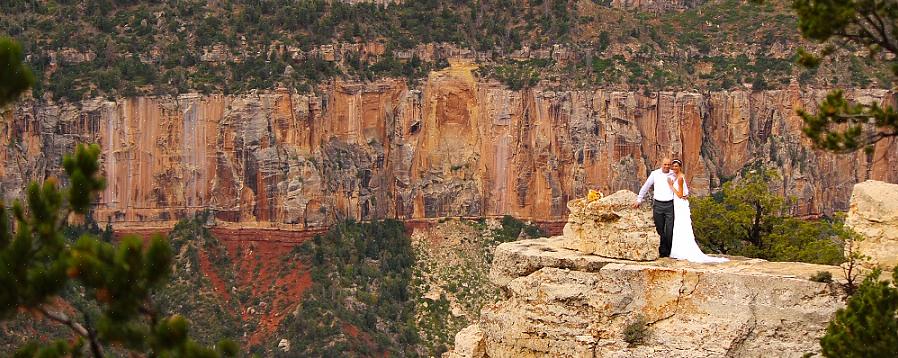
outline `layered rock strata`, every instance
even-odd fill
[[[185,94],[178,96],[86,100],[76,105],[28,102],[3,113],[0,127],[0,187],[7,200],[19,196],[26,181],[61,174],[60,158],[78,142],[96,142],[103,146],[102,166],[109,185],[98,201],[97,221],[145,225],[189,217],[196,211],[211,210],[219,221],[301,228],[320,227],[343,218],[357,219],[511,215],[540,220],[564,220],[569,211],[565,203],[592,188],[608,193],[623,189],[636,191],[647,173],[670,151],[682,157],[692,192],[699,196],[757,164],[774,165],[784,176],[778,191],[797,198],[794,214],[813,214],[847,210],[852,183],[869,179],[898,183],[898,144],[888,140],[878,143],[873,153],[840,156],[809,150],[795,109],[811,109],[825,96],[826,90],[733,91],[659,93],[533,89],[512,92],[499,84],[475,79],[472,64],[454,63],[449,69],[432,73],[420,87],[410,88],[402,81],[384,80],[372,83],[331,83],[314,94],[297,94],[283,90],[234,96]],[[853,90],[847,96],[865,102],[892,102],[890,91]]]
[[[898,185],[875,181],[865,181],[854,186],[849,210],[846,219],[846,224],[863,236],[863,240],[856,243],[858,252],[867,257],[866,263],[873,265],[880,265],[889,270],[898,264]]]
[[[570,211],[563,233],[565,240],[560,242],[563,247],[588,254],[639,261],[650,261],[659,258],[659,239],[652,222],[650,210],[632,210],[631,207],[638,196],[630,191],[622,190],[610,196],[590,202],[583,198],[570,201],[567,205]]]
[[[809,281],[808,277],[820,271],[830,271],[836,278],[841,275],[838,267],[796,263],[777,263],[754,259],[734,258],[730,263],[709,265],[694,264],[667,259],[649,262],[638,262],[587,255],[562,247],[563,237],[519,241],[500,245],[497,249],[491,272],[491,280],[505,289],[508,296],[504,301],[484,307],[479,324],[457,335],[455,357],[755,357],[760,356],[799,357],[819,350],[817,338],[823,335],[827,323],[837,309],[843,305],[840,291],[834,285]],[[643,332],[642,338],[626,334],[627,329]]]

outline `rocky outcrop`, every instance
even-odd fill
[[[852,183],[869,179],[898,183],[898,144],[891,140],[878,143],[873,154],[837,156],[808,149],[796,108],[811,108],[827,94],[825,90],[734,91],[658,93],[532,89],[512,92],[499,84],[475,79],[472,64],[454,63],[449,69],[432,73],[420,87],[408,88],[404,81],[384,80],[372,83],[332,83],[315,94],[297,94],[283,90],[234,96],[185,94],[175,97],[149,97],[87,100],[76,105],[27,102],[3,114],[0,130],[0,184],[6,200],[19,196],[26,181],[60,174],[60,157],[78,142],[97,142],[103,147],[103,169],[110,185],[98,201],[97,221],[149,225],[191,216],[195,211],[210,210],[219,221],[300,228],[319,227],[343,218],[361,219],[509,215],[542,220],[563,220],[569,212],[565,203],[594,189],[609,193],[622,189],[636,191],[649,170],[669,151],[681,155],[692,191],[698,196],[740,174],[747,165],[761,163],[776,167],[784,176],[780,192],[796,197],[795,215],[846,211]],[[853,90],[846,95],[862,101],[891,102],[891,92],[879,90]]]
[[[838,278],[842,271],[837,267],[797,263],[777,263],[754,259],[736,258],[725,264],[695,264],[667,259],[642,263],[583,254],[561,247],[562,237],[518,241],[500,245],[497,249],[490,278],[507,291],[507,299],[484,307],[477,328],[470,328],[465,332],[482,332],[482,341],[469,334],[459,335],[456,344],[465,347],[483,346],[483,354],[459,354],[466,357],[718,357],[750,357],[763,356],[796,357],[820,350],[816,338],[821,336],[834,312],[843,305],[841,294],[836,286],[807,280],[815,272],[828,271]]]
[[[851,197],[851,204],[845,223],[858,233],[863,236],[863,240],[856,243],[858,252],[870,259],[867,263],[874,265],[880,265],[890,269],[898,265],[898,185],[875,181],[866,181],[855,185]]]
[[[484,333],[477,324],[466,327],[458,332],[455,337],[455,345],[454,350],[445,355],[448,358],[462,358],[485,357]]]
[[[570,211],[567,223],[564,228],[564,239],[561,243],[563,247],[587,254],[592,254],[610,258],[616,258],[639,261],[650,261],[659,258],[659,240],[651,219],[651,213],[647,210],[632,210],[631,207],[636,200],[637,194],[626,190],[622,190],[610,196],[590,202],[584,198],[573,200],[567,204]]]

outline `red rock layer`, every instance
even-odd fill
[[[794,214],[813,214],[847,210],[852,184],[868,179],[898,182],[898,142],[882,141],[870,156],[863,153],[839,156],[812,150],[800,130],[802,122],[794,110],[814,107],[828,91],[808,90],[637,93],[605,91],[508,90],[497,84],[476,81],[467,64],[455,64],[447,70],[432,73],[420,88],[409,88],[401,81],[332,84],[318,96],[278,92],[262,94],[161,97],[85,101],[77,105],[21,104],[0,125],[0,182],[7,198],[18,197],[26,180],[60,174],[59,158],[77,142],[97,142],[103,146],[103,168],[110,184],[98,202],[97,221],[149,226],[190,216],[196,211],[212,210],[217,220],[255,227],[278,226],[299,229],[323,226],[342,218],[366,219],[385,218],[414,219],[448,216],[511,215],[543,221],[564,220],[567,201],[594,188],[607,193],[621,189],[637,190],[647,172],[669,151],[683,159],[693,193],[704,194],[757,163],[777,167],[783,175],[782,193],[797,197]],[[853,90],[848,95],[862,101],[891,102],[892,93],[884,90]]]

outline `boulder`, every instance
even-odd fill
[[[290,341],[286,339],[280,339],[278,345],[278,349],[284,352],[289,352],[290,350]]]
[[[485,353],[484,336],[483,332],[478,325],[474,324],[467,327],[458,332],[455,337],[455,346],[454,350],[444,354],[443,357],[448,358],[482,358],[486,357]]]
[[[564,238],[563,247],[584,253],[598,255],[603,257],[641,261],[657,260],[660,240],[652,223],[651,212],[645,208],[635,209],[631,207],[636,199],[636,194],[627,190],[621,190],[609,196],[593,201],[581,198],[568,202],[570,214],[563,231]]]
[[[894,184],[870,180],[854,185],[850,201],[850,206],[845,223],[865,238],[857,243],[858,251],[862,254],[870,258],[870,265],[880,265],[890,269],[898,265],[898,184]]]

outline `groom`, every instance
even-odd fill
[[[667,157],[663,159],[661,168],[651,172],[641,189],[633,206],[634,208],[638,208],[650,187],[653,187],[653,217],[657,232],[660,237],[659,253],[661,257],[669,257],[671,251],[674,220],[674,209],[673,204],[674,194],[671,189],[668,182],[668,178],[674,179],[673,173],[670,169],[671,165],[671,159]]]

